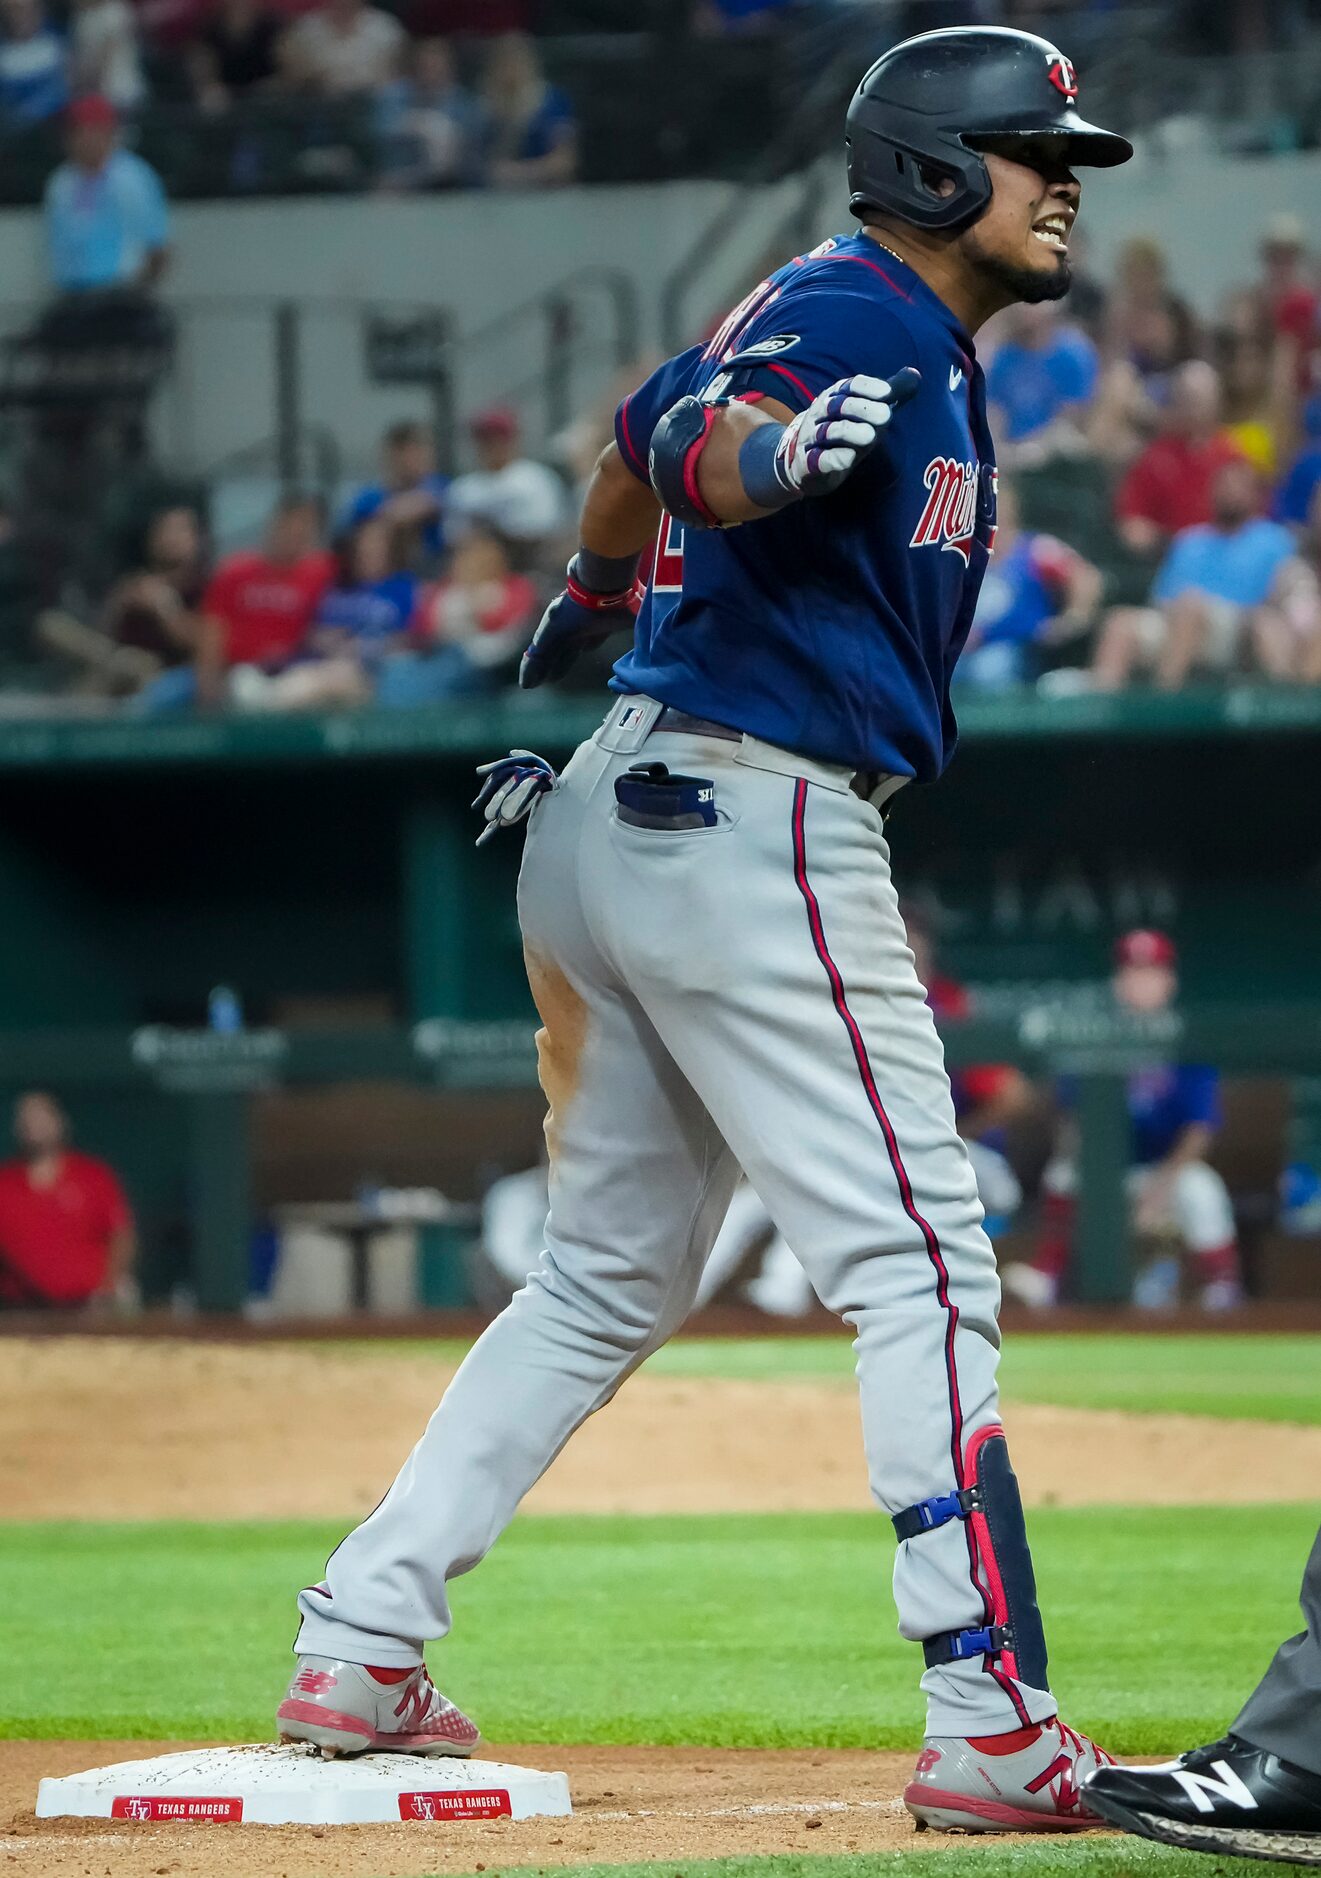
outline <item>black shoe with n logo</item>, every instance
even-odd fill
[[[1186,1753],[1176,1762],[1153,1767],[1104,1766],[1096,1770],[1083,1783],[1083,1802],[1111,1824],[1147,1838],[1184,1849],[1234,1856],[1321,1866],[1321,1778],[1231,1734],[1212,1744]]]

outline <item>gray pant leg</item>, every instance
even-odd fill
[[[1319,1530],[1305,1572],[1299,1597],[1306,1628],[1281,1646],[1263,1678],[1232,1725],[1232,1732],[1257,1746],[1321,1777],[1321,1534]]]
[[[579,805],[570,771],[564,786],[537,809],[520,886],[520,910],[543,1027],[538,1039],[541,1073],[549,1102],[550,1210],[542,1263],[469,1353],[384,1501],[333,1553],[323,1584],[301,1592],[298,1651],[384,1666],[417,1664],[425,1641],[445,1635],[450,1626],[446,1581],[475,1567],[575,1429],[686,1316],[738,1173],[730,1152],[632,998],[605,974],[576,913],[572,890]]]
[[[865,1447],[873,1496],[890,1515],[961,1484],[970,1440],[997,1420],[998,1280],[966,1151],[957,1134],[942,1051],[904,936],[879,818],[856,797],[741,764],[713,741],[664,736],[646,748],[680,770],[713,777],[728,824],[674,835],[604,820],[592,833],[599,900],[593,900],[606,948],[714,1119],[823,1301],[855,1328]],[[893,1578],[901,1632],[915,1640],[989,1622],[984,1573],[965,1521],[899,1545]],[[998,1663],[983,1657],[924,1673],[930,1734],[998,1733],[1056,1713],[1051,1693],[1008,1679]]]

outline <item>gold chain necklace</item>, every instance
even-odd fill
[[[872,238],[884,251],[905,266],[910,265],[903,256],[873,235]]]

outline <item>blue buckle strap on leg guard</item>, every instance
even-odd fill
[[[999,1625],[944,1633],[926,1640],[923,1645],[925,1664],[929,1668],[966,1660],[981,1655],[995,1654],[1013,1648],[1013,1636],[1007,1627]]]
[[[926,1532],[935,1530],[955,1519],[966,1519],[972,1512],[981,1510],[981,1496],[977,1487],[935,1496],[920,1502],[892,1517],[892,1525],[899,1540],[907,1540]]]

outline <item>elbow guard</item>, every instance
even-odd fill
[[[705,403],[691,394],[679,400],[659,421],[652,436],[649,452],[649,477],[653,490],[667,512],[684,525],[704,529],[724,526],[702,497],[697,480],[698,463],[721,406]]]

